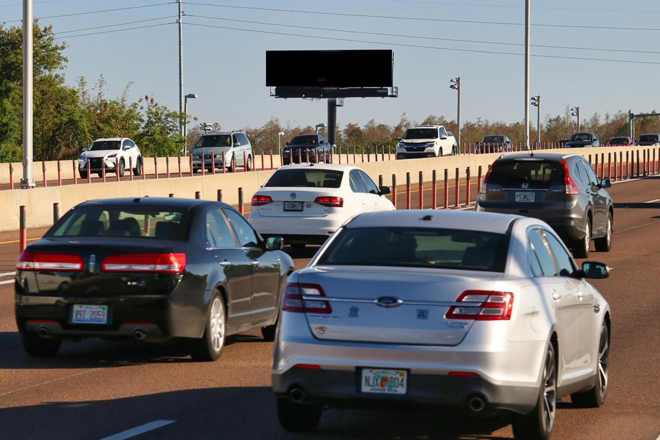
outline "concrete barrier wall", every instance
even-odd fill
[[[202,199],[217,200],[217,189],[222,189],[224,202],[234,205],[238,205],[238,187],[243,189],[244,203],[249,203],[253,194],[267,181],[273,171],[267,170],[247,173],[233,173],[202,176],[198,173],[193,177],[141,180],[74,185],[52,186],[45,188],[39,187],[27,190],[16,189],[0,191],[0,206],[3,214],[0,218],[0,231],[11,231],[19,229],[19,207],[25,204],[27,211],[27,228],[49,227],[53,222],[53,203],[59,203],[61,214],[85,200],[121,197],[167,197],[171,193],[176,197],[193,198],[198,190]],[[397,185],[406,184],[406,173],[410,173],[411,184],[417,184],[422,170],[424,182],[429,182],[432,177],[432,171],[436,170],[438,182],[443,182],[444,170],[448,170],[450,183],[454,180],[457,167],[462,181],[469,166],[472,181],[476,182],[479,165],[482,167],[482,177],[499,154],[481,154],[410,160],[374,161],[357,164],[363,169],[378,183],[378,176],[383,175],[383,183],[387,186],[391,185],[392,175],[396,175]],[[608,155],[614,163],[614,154],[618,165],[621,153],[625,163],[626,153],[635,154],[634,162],[637,163],[637,151],[641,162],[643,156],[642,151],[655,152],[655,156],[651,153],[651,159],[660,160],[660,148],[625,147],[552,150],[553,153],[580,154],[595,164],[597,155],[599,164],[608,162]],[[651,164],[651,171],[656,170],[656,164]],[[341,161],[345,163],[345,154]],[[336,155],[333,161],[338,162]]]

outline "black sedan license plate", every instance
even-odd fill
[[[303,209],[303,202],[284,201],[284,208],[283,206],[284,211],[302,211]]]

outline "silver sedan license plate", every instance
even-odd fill
[[[378,369],[362,368],[361,387],[361,392],[366,393],[391,394],[395,394],[402,395],[407,393],[407,371],[403,370],[394,370]]]
[[[515,194],[515,198],[516,202],[534,202],[535,200],[535,193],[533,192],[516,192]]]
[[[73,305],[72,316],[71,322],[75,324],[107,324],[108,316],[108,305]]]
[[[285,201],[283,207],[284,211],[302,211],[303,209],[303,202],[302,202]]]

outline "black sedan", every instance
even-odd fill
[[[311,162],[320,162],[331,163],[332,159],[332,149],[330,144],[323,136],[315,134],[305,134],[296,136],[289,142],[287,142],[282,152],[282,161],[283,165]]]
[[[284,284],[293,267],[292,259],[281,250],[281,237],[272,237],[265,241],[235,209],[223,203],[191,199],[155,198],[123,198],[90,201],[77,205],[59,220],[42,238],[27,247],[17,261],[15,315],[26,353],[36,357],[48,357],[56,354],[63,340],[78,340],[89,337],[113,339],[131,338],[147,342],[163,342],[183,337],[189,347],[194,360],[213,360],[219,358],[227,336],[260,326],[264,339],[273,340],[278,316],[278,308]]]
[[[581,133],[574,133],[569,140],[569,141],[564,144],[564,148],[569,148],[592,147],[599,147],[600,143],[597,137],[594,133],[587,133],[583,132]]]

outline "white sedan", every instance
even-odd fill
[[[306,244],[321,244],[337,230],[347,220],[358,214],[373,211],[391,211],[395,209],[393,205],[385,195],[390,193],[389,187],[378,187],[363,170],[354,166],[323,164],[288,165],[277,170],[266,183],[252,198],[249,221],[262,236],[282,236],[286,242],[294,247],[302,247]]]
[[[461,409],[474,414],[511,413],[515,439],[547,440],[553,430],[558,399],[571,394],[572,405],[596,408],[604,403],[608,387],[609,347],[611,321],[609,303],[586,279],[608,277],[608,267],[601,263],[587,261],[579,268],[558,236],[541,220],[511,215],[485,213],[412,210],[361,214],[340,228],[316,254],[307,267],[291,274],[284,292],[274,353],[271,387],[276,395],[280,425],[291,431],[313,430],[318,424],[324,408],[371,408],[385,406],[423,405]]]

